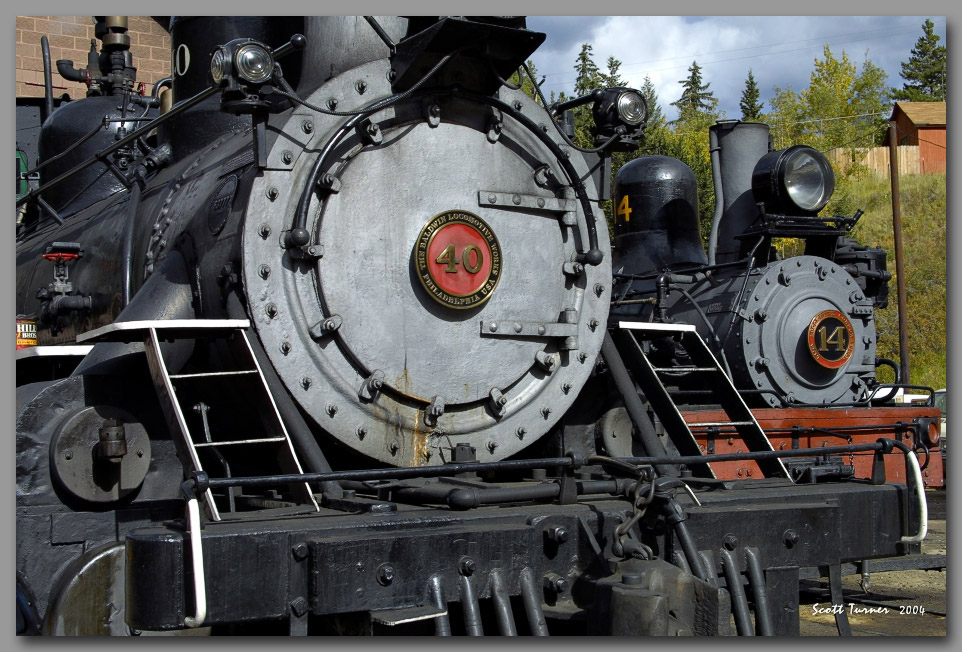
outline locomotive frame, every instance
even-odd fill
[[[201,19],[174,22],[175,42],[210,55],[211,68],[173,78],[174,106],[142,127],[129,122],[133,78],[119,17],[102,17],[110,55],[88,67],[105,93],[59,108],[41,138],[48,151],[39,186],[17,202],[30,207],[18,243],[18,310],[37,321],[39,346],[18,355],[17,633],[126,634],[204,628],[226,634],[423,634],[798,635],[799,580],[827,576],[833,602],[842,602],[841,575],[854,564],[903,567],[927,533],[924,487],[940,470],[938,455],[920,465],[915,451],[938,450],[938,410],[875,406],[873,310],[884,302],[884,255],[841,242],[855,218],[817,218],[811,207],[767,204],[752,175],[769,164],[765,125],[719,124],[721,196],[709,258],[690,238],[694,188],[683,163],[647,156],[618,174],[614,199],[632,204],[636,221],[616,226],[613,258],[602,211],[610,151],[637,147],[644,131],[644,100],[630,88],[601,89],[560,106],[541,104],[504,82],[543,39],[516,17],[237,19],[237,25]],[[845,354],[825,362],[778,353],[828,321]],[[559,124],[566,109],[592,104],[596,148],[580,152]],[[806,257],[773,260],[766,239],[787,233],[809,240]],[[63,160],[48,153],[78,139],[73,123],[115,125]],[[785,363],[802,400],[768,369]],[[741,300],[766,305],[774,318],[750,317]],[[918,568],[944,567],[944,557],[911,557]],[[802,329],[770,336],[772,321]],[[835,615],[840,634],[850,633],[845,611]],[[357,230],[357,215],[369,216],[376,228]],[[160,96],[139,100],[146,111],[158,108]],[[757,204],[731,201],[756,191]],[[430,237],[445,232],[437,252]]]

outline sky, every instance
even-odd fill
[[[576,76],[574,66],[583,42],[592,44],[594,62],[604,71],[609,55],[623,62],[619,71],[630,87],[640,88],[647,73],[655,86],[663,113],[669,120],[677,119],[677,110],[669,105],[680,97],[683,86],[678,82],[687,78],[693,60],[700,65],[703,82],[707,82],[726,118],[741,118],[739,103],[750,68],[759,88],[764,111],[769,110],[774,87],[790,87],[797,92],[807,88],[816,58],[823,59],[823,48],[827,43],[836,59],[844,53],[860,68],[866,57],[888,74],[888,86],[902,87],[901,62],[908,60],[927,17],[932,20],[942,45],[946,45],[946,16],[938,16],[531,16],[527,18],[528,29],[546,33],[546,40],[532,56],[539,78],[546,77],[542,87],[546,96],[563,91],[571,97]]]

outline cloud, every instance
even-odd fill
[[[824,45],[829,44],[834,55],[840,57],[843,50],[860,67],[866,56],[887,73],[889,86],[901,86],[900,63],[907,60],[918,37],[925,17],[905,16],[724,16],[712,17],[632,16],[598,17],[528,17],[528,28],[549,34],[545,44],[533,57],[540,75],[545,75],[544,92],[571,92],[575,78],[574,65],[582,43],[592,44],[595,62],[603,69],[609,55],[622,61],[621,74],[633,86],[641,86],[647,73],[653,82],[666,115],[675,117],[671,105],[681,94],[680,80],[686,79],[691,62],[696,60],[727,117],[740,118],[738,103],[750,68],[767,106],[774,87],[807,88],[816,57],[821,58]],[[945,43],[945,17],[935,17],[936,31]]]

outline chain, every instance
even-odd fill
[[[651,557],[651,549],[641,544],[626,546],[630,529],[639,522],[646,512],[648,505],[653,501],[655,488],[654,483],[654,473],[650,466],[635,467],[639,477],[634,485],[631,517],[619,525],[615,530],[616,542],[613,548],[630,554],[643,551],[647,553],[647,557]],[[645,482],[645,469],[651,469],[651,473],[646,475],[652,479]]]

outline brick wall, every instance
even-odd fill
[[[41,48],[41,37],[46,35],[49,41],[54,97],[67,93],[75,100],[85,97],[86,88],[83,84],[67,81],[56,72],[57,59],[73,60],[75,69],[85,68],[91,40],[95,38],[93,17],[88,16],[17,16],[16,21],[16,97],[42,97],[44,92],[43,83],[43,64]],[[137,81],[145,82],[148,94],[154,82],[170,75],[170,38],[164,28],[148,16],[128,16],[128,26],[134,65],[137,69]],[[97,51],[102,51],[102,43],[97,41]]]

